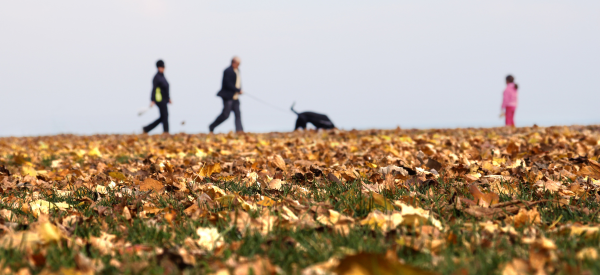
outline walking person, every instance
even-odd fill
[[[504,92],[503,97],[503,101],[501,109],[504,113],[505,117],[505,122],[506,126],[514,127],[515,125],[514,120],[514,116],[518,101],[517,99],[518,93],[518,85],[514,82],[514,78],[511,74],[506,77],[506,82],[507,86]]]
[[[231,62],[231,66],[225,69],[222,82],[222,88],[216,95],[221,97],[223,101],[223,111],[209,127],[209,131],[212,133],[216,127],[226,120],[227,120],[231,112],[233,111],[235,118],[235,130],[239,133],[243,132],[243,127],[241,121],[241,117],[239,95],[243,94],[241,87],[241,78],[239,68],[241,61],[239,57],[235,56]]]
[[[163,128],[163,133],[169,133],[168,112],[167,104],[172,102],[170,98],[169,85],[164,75],[165,65],[163,61],[159,60],[156,65],[158,71],[153,79],[153,87],[151,93],[151,102],[150,107],[155,105],[159,108],[160,117],[156,120],[147,126],[143,127],[143,133],[148,133],[162,122]]]

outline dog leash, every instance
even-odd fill
[[[245,95],[248,96],[253,99],[259,102],[272,108],[289,114],[290,112],[289,110],[285,110],[275,105],[271,104],[252,95],[245,92],[241,95]]]

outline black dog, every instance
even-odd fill
[[[306,129],[307,123],[311,123],[318,129],[332,129],[335,127],[329,118],[325,115],[312,112],[305,112],[299,113],[294,110],[295,102],[290,109],[299,116],[296,121],[295,130],[301,128]]]

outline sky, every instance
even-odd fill
[[[515,117],[517,126],[584,124],[599,124],[600,74],[600,1],[506,0],[357,1],[353,0],[254,1],[234,0],[211,1],[163,0],[43,1],[0,1],[0,86],[2,98],[0,136],[30,136],[66,133],[81,134],[124,134],[141,133],[141,127],[158,118],[158,110],[154,108],[142,116],[137,115],[138,110],[149,105],[152,78],[156,72],[155,63],[159,58],[166,62],[165,75],[170,84],[173,104],[169,106],[171,133],[206,133],[209,125],[221,111],[222,101],[217,96],[223,72],[235,54],[241,57],[242,85],[244,92],[271,104],[267,105],[248,96],[241,96],[242,121],[247,132],[292,131],[296,118],[288,109],[294,101],[297,110],[324,113],[341,129],[492,127],[504,125],[499,115],[505,75],[513,74],[519,86],[519,104]],[[233,113],[215,132],[228,132],[234,129]],[[162,133],[160,126],[151,133]]]

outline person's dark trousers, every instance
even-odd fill
[[[148,125],[144,127],[143,128],[144,132],[148,133],[156,127],[161,123],[163,124],[163,129],[164,133],[168,133],[169,132],[168,113],[167,103],[165,102],[159,102],[161,103],[156,103],[160,113],[160,117],[155,121]]]
[[[216,119],[209,127],[209,130],[212,132],[219,125],[226,120],[227,120],[231,112],[233,111],[235,116],[235,126],[236,132],[244,131],[243,130],[241,119],[240,104],[239,100],[235,100],[231,99],[229,100],[223,99],[223,108],[222,112]]]

